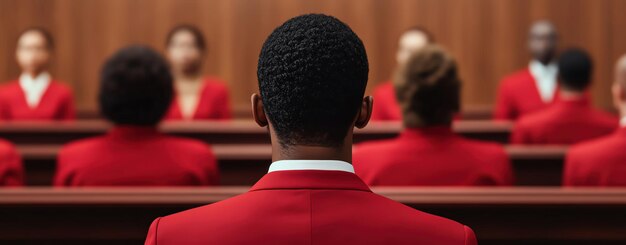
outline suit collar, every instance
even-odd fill
[[[155,126],[141,126],[121,125],[117,125],[110,129],[108,134],[110,137],[124,139],[146,139],[144,138],[155,136],[160,134]]]
[[[342,171],[347,172],[354,173],[354,169],[352,165],[346,162],[337,160],[281,160],[272,163],[269,168],[269,172],[281,171],[296,170],[315,170],[338,171]]]
[[[591,105],[590,101],[587,95],[585,93],[585,95],[578,97],[570,98],[566,98],[560,97],[556,100],[556,104],[561,106],[570,107],[587,107]]]
[[[289,171],[276,171],[268,173],[253,186],[250,191],[288,189],[324,189],[347,190],[370,191],[366,184],[355,174],[343,171],[315,170],[291,170]]]

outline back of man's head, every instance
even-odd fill
[[[106,118],[116,124],[147,126],[155,125],[162,119],[170,104],[173,94],[172,77],[165,61],[158,53],[148,47],[140,46],[130,46],[120,50],[107,61],[102,69],[99,99],[101,111]]]
[[[333,147],[342,145],[348,132],[353,125],[361,105],[368,77],[368,60],[362,41],[347,25],[334,17],[318,14],[308,14],[290,19],[273,31],[264,44],[260,54],[257,73],[264,110],[282,146],[303,145]]]
[[[404,124],[408,127],[418,127],[448,125],[452,122],[453,114],[459,111],[460,103],[460,90],[461,82],[458,76],[456,64],[454,58],[438,45],[428,45],[412,54],[405,64],[396,72],[394,83],[397,98],[402,108]]]
[[[583,50],[579,49],[569,49],[562,53],[558,58],[559,78],[561,89],[569,91],[581,92],[588,88],[590,84],[592,74],[593,64],[591,57]]]

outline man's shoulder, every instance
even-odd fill
[[[346,225],[345,229],[352,231],[376,231],[371,239],[377,239],[393,233],[393,239],[416,241],[431,241],[440,244],[463,244],[468,228],[457,222],[441,217],[422,212],[382,196],[370,192],[356,191],[351,191],[356,197],[354,208],[344,209],[342,204],[347,198],[337,196],[336,201],[331,197],[327,197],[323,200],[313,200],[302,203],[301,208],[291,202],[291,206],[281,208],[281,200],[277,198],[277,191],[252,191],[223,201],[174,214],[160,218],[158,222],[159,237],[163,238],[175,236],[184,237],[188,234],[201,234],[201,230],[222,229],[226,228],[225,233],[215,234],[210,239],[220,240],[222,236],[229,232],[238,233],[255,225],[250,225],[266,222],[271,219],[276,221],[263,228],[259,228],[258,232],[264,231],[274,233],[267,227],[273,227],[279,229],[285,225],[285,220],[292,220],[286,223],[293,223],[292,230],[303,230],[297,224],[315,225],[308,222],[302,223],[293,219],[300,215],[307,214],[301,217],[310,217],[324,224]],[[337,213],[324,212],[321,216],[312,208],[317,203],[323,207],[323,203],[336,203]],[[376,228],[362,228],[349,226],[350,224],[370,221],[377,223]],[[263,200],[265,194],[271,195],[271,200]],[[294,195],[294,193],[280,191],[286,195]],[[326,195],[328,191],[323,191],[320,195]],[[269,205],[265,202],[271,202],[275,205]],[[302,192],[298,195],[312,192]],[[363,233],[363,237],[369,236]]]
[[[583,156],[589,157],[598,156],[604,156],[608,154],[613,154],[615,153],[612,148],[619,146],[626,145],[626,141],[620,139],[615,135],[608,135],[580,143],[571,146],[567,153],[568,157],[575,157],[577,158]]]

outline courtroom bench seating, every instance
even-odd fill
[[[16,144],[62,144],[79,139],[103,134],[112,126],[102,120],[82,120],[71,122],[0,122],[0,138],[8,140]],[[242,121],[236,120],[232,121],[204,121],[182,122],[166,122],[161,125],[162,131],[176,135],[199,139],[211,144],[270,144],[269,136],[266,128],[259,127],[252,121],[248,120]],[[502,143],[508,142],[512,123],[505,121],[458,121],[453,124],[454,131],[471,138],[494,141]],[[401,122],[373,122],[363,129],[355,130],[354,142],[359,142],[370,140],[390,138],[394,137],[402,130]]]
[[[377,193],[420,210],[456,220],[473,228],[481,245],[500,244],[626,244],[626,238],[626,189],[560,188],[421,188],[398,187],[372,189]],[[0,244],[141,244],[146,234],[149,224],[154,218],[225,199],[246,192],[249,187],[216,187],[212,188],[34,188],[0,188]]]
[[[560,185],[563,165],[563,159],[566,151],[566,147],[546,146],[506,146],[505,148],[512,160],[517,185]],[[271,145],[241,144],[226,144],[224,145],[213,145],[213,149],[218,159],[222,185],[250,185],[256,182],[267,170],[271,161]],[[54,145],[19,145],[18,149],[22,155],[25,163],[27,181],[29,185],[50,185],[55,167],[56,155],[61,147]]]

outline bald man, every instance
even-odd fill
[[[400,121],[402,118],[402,114],[396,98],[394,87],[391,81],[385,81],[376,87],[373,95],[375,100],[371,120],[378,121]],[[406,62],[412,53],[422,48],[428,44],[433,42],[433,36],[424,28],[416,26],[408,29],[400,36],[398,43],[398,49],[396,55],[397,64],[400,65]]]
[[[626,186],[626,150],[626,55],[623,55],[619,60],[616,66],[615,81],[612,87],[612,92],[614,105],[621,115],[620,128],[610,135],[572,147],[566,155],[566,159],[563,183],[566,186]]]
[[[525,114],[542,109],[553,102],[557,96],[557,80],[558,68],[554,61],[556,56],[557,44],[557,33],[556,29],[552,23],[544,20],[535,22],[530,29],[528,37],[528,48],[532,56],[532,59],[527,67],[506,77],[500,82],[494,115],[494,118],[500,120],[515,120]]]

